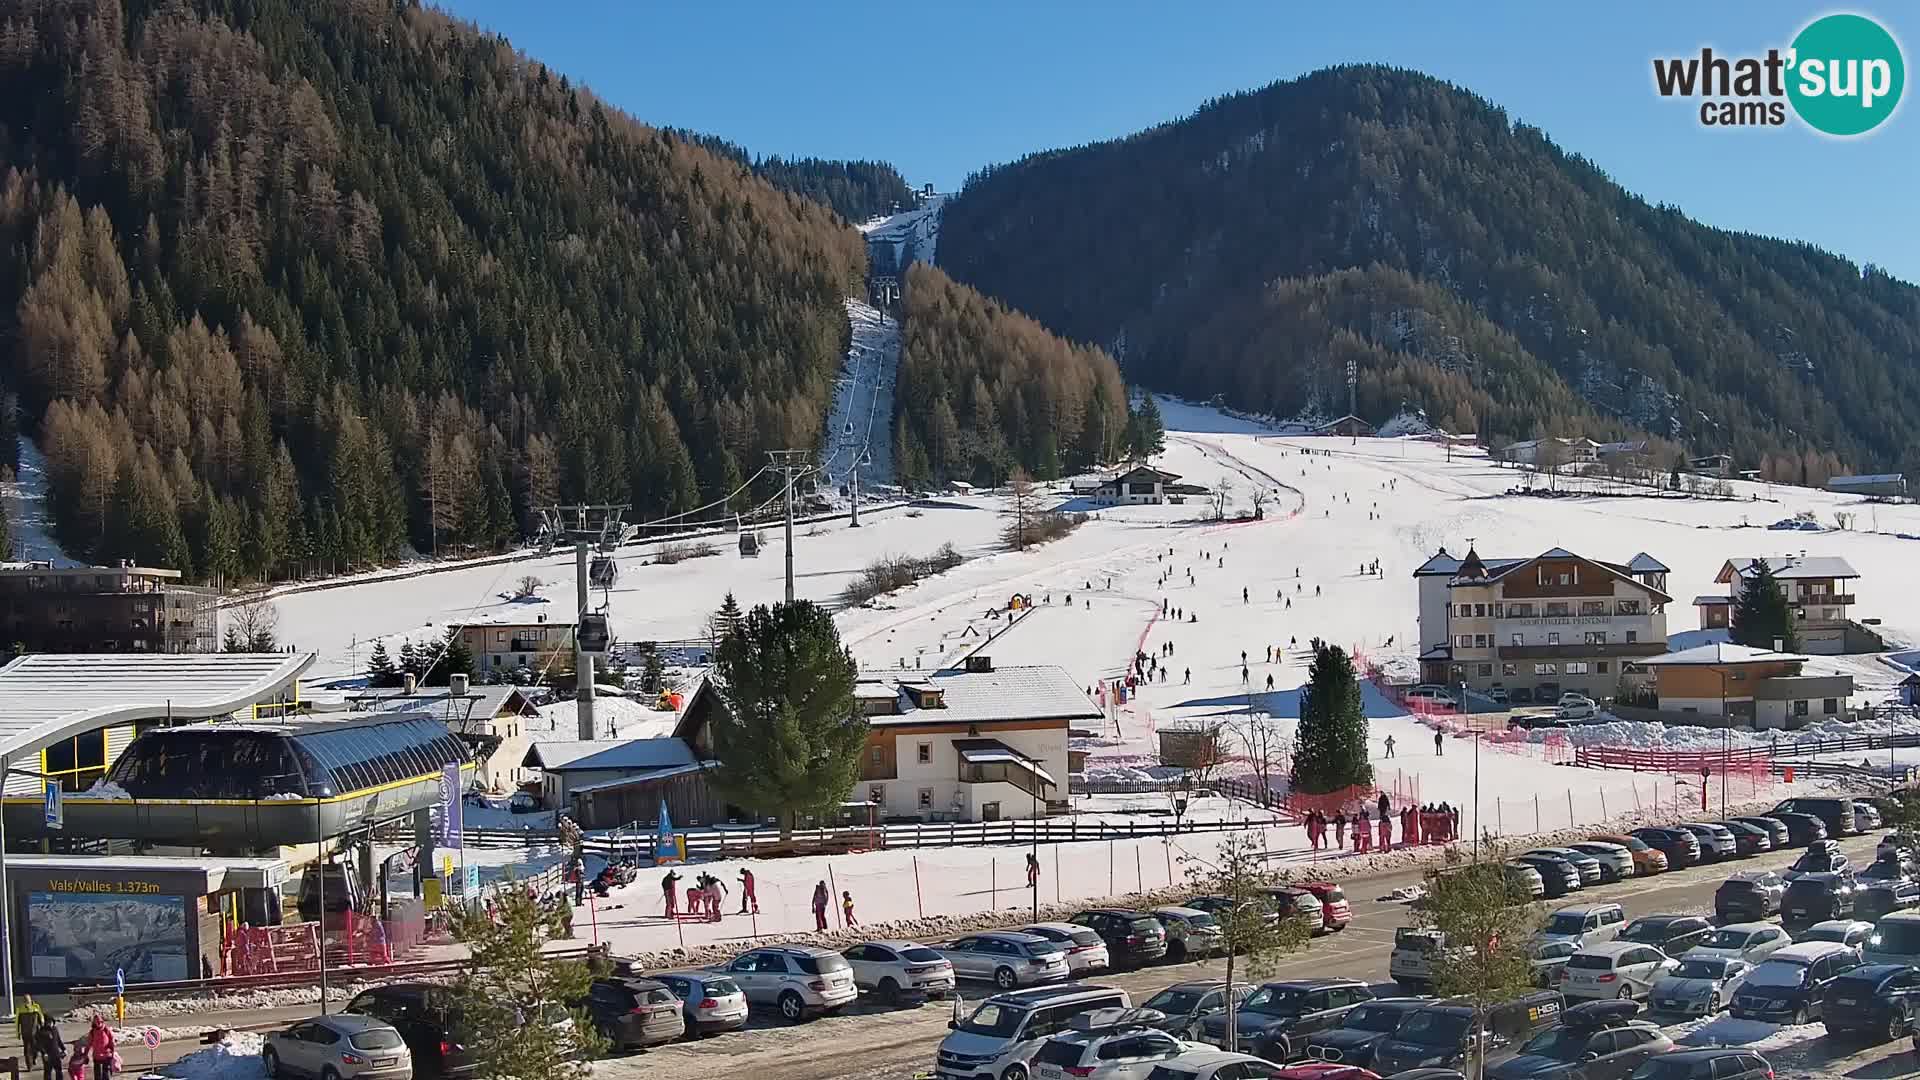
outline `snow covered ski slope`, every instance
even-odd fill
[[[898,320],[856,297],[845,301],[852,333],[846,361],[826,427],[825,443],[821,457],[822,488],[834,499],[857,467],[863,489],[870,492],[893,482],[891,423],[893,412],[893,391],[899,362],[900,332]]]

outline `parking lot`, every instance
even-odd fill
[[[758,1016],[746,1031],[693,1043],[682,1043],[602,1063],[596,1071],[606,1077],[692,1078],[760,1073],[788,1080],[827,1080],[834,1077],[897,1080],[929,1075],[937,1044],[946,1033],[952,1005],[938,1002],[915,1008],[885,1009],[862,1002],[839,1015],[792,1027]],[[1379,899],[1398,887],[1419,883],[1419,874],[1404,874],[1356,882],[1348,888],[1355,918],[1343,932],[1316,939],[1307,950],[1279,959],[1263,977],[1270,979],[1332,975],[1367,979],[1381,995],[1398,991],[1388,980],[1387,966],[1395,929],[1409,923],[1406,905]],[[1788,1029],[1783,1046],[1770,1039],[1764,1052],[1780,1077],[1849,1077],[1870,1080],[1920,1074],[1920,1061],[1909,1041],[1871,1045],[1829,1038],[1815,1025],[1810,1029]],[[1711,913],[1715,888],[1734,869],[1785,868],[1792,854],[1783,852],[1596,886],[1554,904],[1608,900],[1622,903],[1630,918],[1653,913]],[[1094,981],[1127,989],[1138,1002],[1176,980],[1224,976],[1224,962],[1215,959],[1101,976]],[[1843,840],[1842,849],[1854,860],[1871,860],[1877,836]],[[965,1011],[993,991],[983,984],[961,984]],[[1704,1023],[1696,1020],[1666,1027],[1677,1042]]]

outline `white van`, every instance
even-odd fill
[[[1123,990],[1098,985],[1064,984],[1018,990],[995,995],[980,1003],[966,1019],[949,1021],[950,1032],[937,1047],[934,1080],[1017,1080],[1030,1074],[1030,1061],[1050,1037],[1067,1031],[1074,1016],[1096,1009],[1132,1009],[1131,997]]]

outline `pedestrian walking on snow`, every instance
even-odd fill
[[[844,922],[846,927],[852,927],[860,925],[855,915],[854,902],[850,890],[845,890],[842,897]]]
[[[1434,743],[1436,752],[1436,756],[1443,756],[1443,740],[1444,736],[1442,732],[1436,731],[1434,735]]]
[[[830,893],[827,884],[824,880],[819,880],[812,895],[811,904],[815,918],[817,931],[825,931],[829,929],[827,917],[827,911],[830,901]]]
[[[1026,865],[1029,889],[1036,889],[1038,884],[1040,869],[1037,858],[1030,851],[1026,856]]]
[[[669,918],[675,918],[677,914],[677,886],[682,877],[674,870],[670,869],[662,880],[661,885],[664,898],[664,915]]]
[[[1344,812],[1338,812],[1334,818],[1335,834],[1336,841],[1334,847],[1341,850],[1345,848],[1345,839],[1347,820]]]
[[[1395,738],[1393,735],[1389,734],[1385,739],[1385,757],[1389,759],[1394,758]]]
[[[1184,677],[1183,684],[1191,684],[1191,668],[1186,668],[1184,672]]]
[[[759,911],[755,889],[755,878],[751,870],[742,867],[739,872],[740,884],[742,888],[740,914],[748,914],[750,904],[753,914],[757,915]]]
[[[1274,689],[1274,679],[1271,673],[1266,676],[1266,688],[1269,693]]]

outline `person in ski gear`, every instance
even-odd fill
[[[1385,739],[1385,757],[1390,759],[1394,757],[1395,739],[1393,735],[1389,734]]]
[[[666,917],[673,918],[677,916],[677,886],[682,877],[674,870],[670,869],[663,879],[661,884],[664,900],[664,913]]]
[[[827,911],[830,901],[830,892],[825,881],[819,880],[812,895],[811,905],[815,918],[817,931],[824,931],[828,929]]]
[[[759,911],[755,889],[755,878],[751,870],[742,867],[739,872],[740,885],[742,890],[741,897],[741,905],[739,914],[748,914],[750,904],[753,914],[757,915]]]

